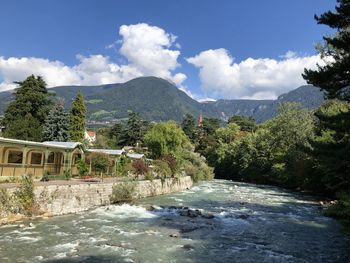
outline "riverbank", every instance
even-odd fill
[[[38,213],[42,217],[48,217],[76,213],[89,210],[97,207],[111,204],[113,192],[113,190],[123,186],[127,182],[121,181],[89,182],[83,182],[79,183],[75,181],[71,182],[67,181],[63,183],[41,182],[35,185],[34,190],[34,197]],[[163,180],[158,179],[152,180],[132,181],[132,192],[129,193],[133,199],[138,199],[146,197],[161,195],[167,194],[184,190],[192,187],[193,183],[189,176],[177,178],[167,178]],[[23,219],[25,215],[12,213],[5,216],[0,219],[0,224],[4,224]],[[10,197],[19,189],[19,185],[0,185],[0,189],[5,189]],[[119,198],[114,196],[113,201],[119,201],[114,198]]]

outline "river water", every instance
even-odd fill
[[[339,223],[322,215],[320,209],[311,198],[286,191],[278,188],[218,180],[213,181],[201,183],[189,190],[164,196],[142,199],[133,204],[113,205],[78,214],[34,220],[30,226],[28,221],[22,223],[26,226],[21,228],[17,225],[0,226],[0,262],[130,262],[258,262],[350,262],[350,239],[341,233]]]

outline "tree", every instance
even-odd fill
[[[79,142],[83,142],[84,140],[85,129],[86,115],[86,109],[83,96],[79,91],[76,98],[72,104],[72,107],[70,111],[69,122],[70,127],[69,132],[70,140]]]
[[[315,174],[312,182],[320,181],[324,191],[334,194],[339,191],[350,190],[350,133],[350,103],[335,100],[331,100],[322,105],[315,113],[318,121],[316,127],[316,136],[311,142],[313,149],[312,154],[314,161]]]
[[[122,138],[121,137],[122,144],[134,146],[142,142],[143,138],[144,135],[147,129],[148,123],[144,121],[142,121],[138,113],[133,112],[129,112],[128,120],[124,130]]]
[[[147,146],[149,150],[154,158],[158,158],[165,155],[170,154],[177,156],[180,152],[184,144],[189,142],[182,129],[178,127],[176,123],[172,121],[166,122],[161,122],[153,126],[146,134],[144,139]]]
[[[108,132],[108,136],[110,143],[112,147],[116,147],[120,144],[124,127],[123,126],[121,123],[116,123],[110,128]]]
[[[318,65],[316,70],[305,69],[303,76],[309,84],[319,87],[327,92],[328,98],[337,98],[343,100],[350,101],[350,33],[349,29],[350,27],[350,0],[339,0],[335,11],[327,11],[319,16],[315,15],[315,19],[318,24],[326,25],[336,30],[336,33],[332,36],[323,37],[324,41],[318,48],[325,63],[323,66]]]
[[[49,99],[50,95],[47,90],[45,81],[40,76],[36,77],[33,74],[21,82],[16,83],[20,85],[15,91],[15,98],[9,105],[5,112],[3,123],[5,127],[5,137],[27,140],[37,141],[41,141],[42,128],[51,106],[51,100]]]
[[[196,121],[193,115],[187,113],[184,117],[183,121],[182,122],[181,126],[184,132],[192,142],[194,141],[196,132]]]
[[[64,110],[62,102],[57,102],[54,106],[49,113],[47,117],[44,125],[43,128],[42,140],[45,141],[54,141],[65,142],[69,140],[69,128],[68,113]]]
[[[237,124],[240,127],[241,131],[245,131],[250,132],[254,131],[256,127],[256,123],[254,119],[255,118],[243,116],[237,115],[233,115],[235,116],[230,117],[228,121],[228,124],[233,123]]]

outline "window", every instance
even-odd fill
[[[42,163],[42,153],[34,152],[32,152],[31,155],[31,164],[34,165],[41,165]]]
[[[21,151],[16,151],[10,150],[8,154],[8,163],[13,164],[22,164],[23,158],[23,152]]]
[[[47,162],[47,163],[51,164],[54,163],[55,156],[54,152],[51,152],[48,157]]]

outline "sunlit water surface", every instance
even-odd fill
[[[102,207],[83,213],[33,221],[33,225],[29,227],[29,222],[23,222],[27,227],[21,228],[17,225],[0,226],[0,262],[157,262],[318,262],[350,262],[350,239],[341,233],[339,223],[322,215],[322,212],[312,199],[307,197],[276,188],[218,180],[197,184],[192,189],[174,194],[140,200],[132,205],[127,204]],[[200,209],[203,214],[213,214],[214,218],[180,216],[180,207],[188,207],[192,209]],[[147,211],[150,205],[159,206],[153,211]]]

